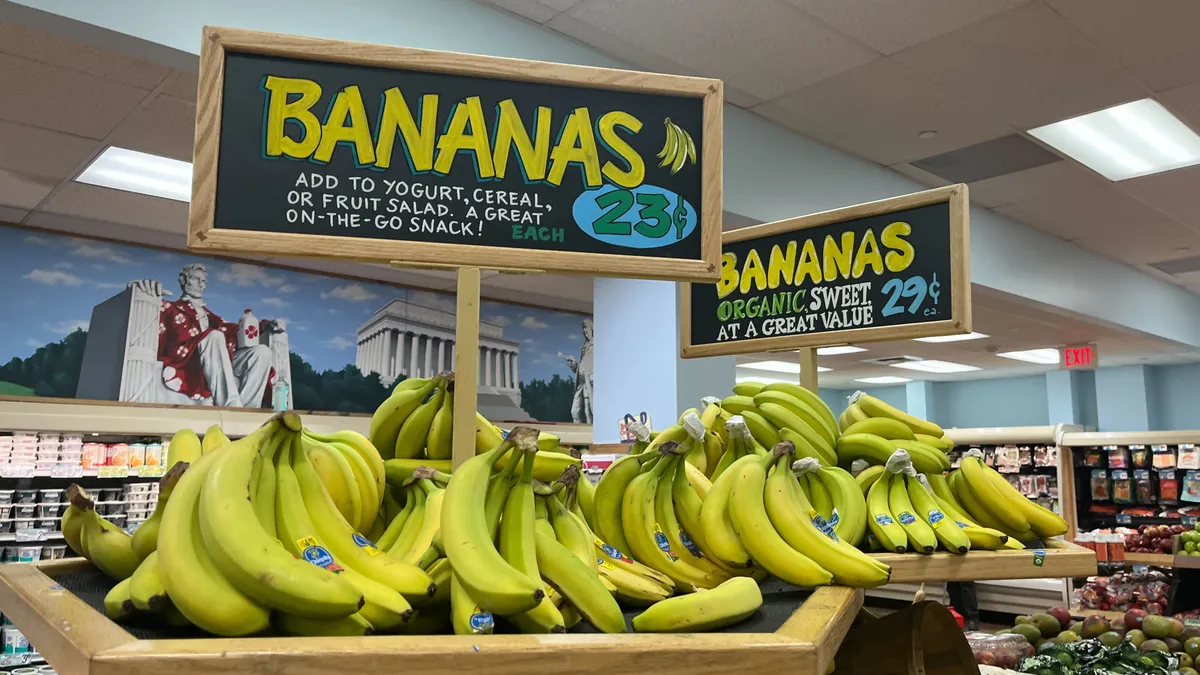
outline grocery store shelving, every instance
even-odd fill
[[[964,555],[942,552],[925,555],[909,553],[876,553],[871,556],[889,565],[892,570],[891,581],[897,583],[1024,579],[1032,577],[1061,578],[1093,575],[1096,571],[1096,559],[1094,551],[1063,540],[1050,540],[1044,549],[984,551],[972,551]]]
[[[1164,567],[1172,567],[1176,557],[1172,554],[1137,553],[1127,552],[1124,555],[1124,562],[1128,564],[1133,564],[1150,565]]]

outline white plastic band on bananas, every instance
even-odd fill
[[[911,459],[907,451],[902,449],[898,449],[889,457],[885,464],[885,469],[889,472],[896,474],[905,474],[911,476],[916,476],[917,472],[912,465]]]
[[[726,429],[732,436],[735,435],[745,441],[749,441],[751,437],[750,433],[744,419],[741,415],[733,415],[726,423]]]
[[[850,470],[852,476],[856,477],[861,473],[871,466],[866,460],[858,459],[852,462]]]
[[[805,474],[814,472],[820,469],[820,463],[816,458],[807,457],[798,459],[792,463],[791,469],[796,478]]]
[[[643,424],[639,421],[636,420],[631,422],[628,428],[630,432],[634,435],[637,441],[642,442],[648,442],[650,439],[650,430]]]
[[[962,457],[964,458],[971,457],[976,457],[983,461],[984,457],[984,454],[981,449],[977,448],[972,448],[965,452]]]
[[[701,399],[702,406],[706,407],[709,405],[719,405],[721,399],[717,397],[711,396],[706,396]]]
[[[699,416],[694,412],[687,412],[683,417],[681,424],[691,438],[698,441],[702,440],[706,431],[705,427]]]
[[[925,474],[918,473],[916,477],[918,481],[925,489],[931,495],[935,494]]]
[[[866,395],[866,392],[861,390],[857,390],[847,397],[850,404],[854,404],[860,397]]]

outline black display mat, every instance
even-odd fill
[[[715,632],[740,633],[772,633],[777,631],[811,594],[810,590],[800,588],[775,579],[768,579],[760,583],[764,603],[756,613],[742,622]],[[57,583],[103,614],[104,610],[103,599],[116,583],[95,568],[84,571],[64,573],[54,577]],[[178,628],[167,625],[161,616],[151,615],[123,621],[119,625],[138,639],[158,640],[169,639],[212,638],[210,634],[193,627]],[[628,630],[632,631],[631,620],[645,608],[623,607]],[[582,634],[599,632],[585,622],[581,622],[569,632]],[[497,633],[505,632],[505,623],[499,622]]]

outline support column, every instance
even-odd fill
[[[410,337],[409,372],[409,377],[422,377],[419,373],[417,359],[419,347],[419,335],[415,332],[410,332]]]
[[[503,361],[505,383],[505,387],[510,389],[515,387],[512,380],[512,371],[511,364],[512,352],[505,351]]]
[[[1080,372],[1076,371],[1056,370],[1045,373],[1048,410],[1048,418],[1051,424],[1084,424],[1081,397],[1079,393]]]
[[[626,279],[596,278],[594,282],[594,337],[591,350],[594,389],[592,397],[594,443],[614,443],[619,441],[618,424],[626,413],[649,412],[655,428],[665,428],[675,422],[684,409],[700,406],[701,396],[721,396],[731,390],[735,382],[735,358],[731,356],[685,359],[679,357],[677,321],[680,313],[678,284],[672,282]],[[645,331],[644,316],[661,316],[669,323],[664,330]]]
[[[430,377],[435,373],[432,369],[432,336],[425,336],[425,351],[423,360],[425,377]]]
[[[1148,366],[1137,366],[1107,367],[1095,371],[1096,404],[1099,431],[1146,431],[1151,429],[1150,380],[1150,372]]]
[[[443,338],[438,338],[437,365],[436,370],[439,372],[449,370],[445,362],[446,340]]]
[[[928,381],[912,381],[905,384],[907,401],[906,412],[917,417],[938,423],[938,413],[935,409],[934,392],[935,383]]]
[[[493,349],[494,384],[498,388],[504,387],[503,386],[501,363],[501,349]]]
[[[364,346],[362,342],[356,340],[356,352],[355,365],[358,370],[361,371],[363,370],[363,358]]]
[[[367,349],[366,354],[366,361],[364,373],[369,373],[374,372],[375,362],[375,350],[376,344],[374,335],[369,335],[366,341],[366,345]]]
[[[452,371],[456,371],[455,362],[456,344],[457,344],[455,340],[451,340],[449,344],[449,354],[448,369]]]
[[[518,368],[518,358],[519,354],[516,352],[514,352],[512,357],[513,365],[513,370],[514,388],[520,390],[520,384]]]
[[[406,370],[404,360],[404,341],[405,333],[397,330],[394,350],[395,370],[394,374],[396,379],[406,375]]]

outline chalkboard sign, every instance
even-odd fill
[[[331,257],[426,265],[524,269],[595,275],[715,281],[718,269],[721,203],[721,81],[284,36],[206,27],[202,52],[189,246],[198,249]]]
[[[724,234],[720,281],[716,284],[685,284],[681,328],[682,357],[693,357],[775,351],[805,347],[965,333],[971,331],[970,308],[967,185],[953,186],[732,231]]]

